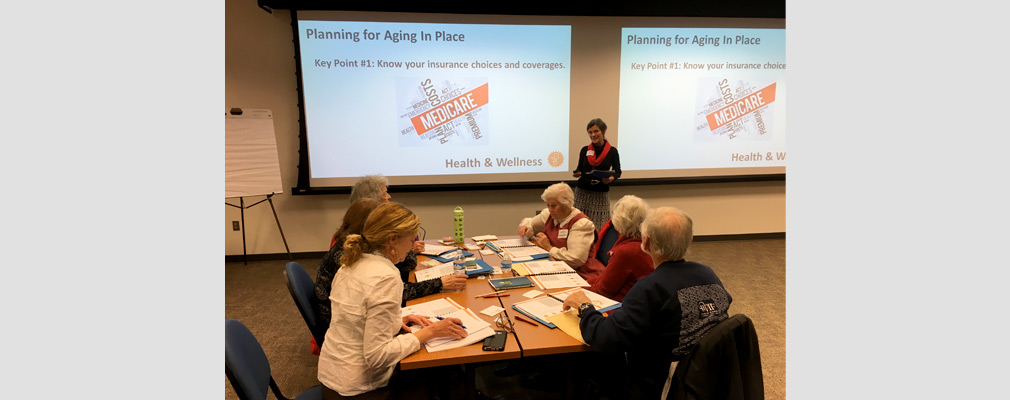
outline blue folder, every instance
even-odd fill
[[[469,266],[466,271],[466,276],[471,277],[481,275],[489,275],[493,273],[494,268],[483,260],[476,260],[477,269],[472,269]]]
[[[532,315],[520,309],[514,305],[513,304],[512,308],[524,315],[550,328],[556,328],[556,325],[547,321]]]

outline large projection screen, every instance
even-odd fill
[[[593,118],[602,118],[609,126],[605,137],[619,150],[624,180],[658,181],[683,178],[767,176],[785,173],[785,20],[781,19],[466,15],[356,12],[305,10],[293,12],[304,115],[303,150],[308,154],[307,170],[310,188],[347,188],[363,175],[382,174],[394,185],[445,187],[572,180],[580,148],[589,143],[585,125]]]

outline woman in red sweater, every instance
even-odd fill
[[[610,260],[598,279],[594,281],[590,290],[620,302],[637,281],[653,272],[654,268],[652,258],[640,248],[642,243],[640,227],[649,209],[648,204],[642,199],[633,195],[626,195],[616,202],[611,220],[613,227],[619,234],[617,241],[609,252]]]

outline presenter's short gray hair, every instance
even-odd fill
[[[693,223],[690,217],[679,209],[672,207],[660,207],[649,212],[642,225],[642,233],[647,236],[650,244],[646,250],[659,260],[667,260],[676,261],[684,258],[693,238]]]
[[[388,179],[381,175],[368,175],[361,178],[352,188],[350,196],[350,203],[352,204],[358,200],[364,198],[372,198],[381,202],[383,201],[383,192],[388,186]]]
[[[550,199],[554,199],[561,203],[570,207],[574,207],[574,194],[571,188],[568,184],[561,182],[552,185],[545,189],[541,197],[543,201],[547,202]]]
[[[641,238],[641,225],[647,215],[649,210],[649,206],[644,200],[637,196],[631,195],[626,195],[616,202],[614,207],[613,214],[611,221],[615,229],[623,236],[633,238]]]

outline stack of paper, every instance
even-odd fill
[[[422,269],[415,270],[415,277],[417,282],[420,282],[433,279],[437,279],[453,273],[453,267],[451,262],[449,263],[442,263],[437,266],[421,270]]]
[[[520,262],[531,261],[535,259],[548,258],[550,257],[549,252],[537,246],[523,246],[521,247],[512,247],[502,248],[503,251],[510,254],[513,262]]]
[[[535,244],[523,238],[515,238],[511,239],[505,239],[497,240],[493,243],[500,248],[514,247],[531,246],[535,246]]]

